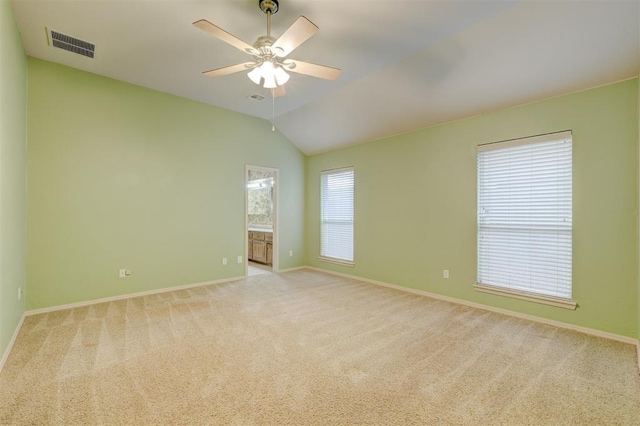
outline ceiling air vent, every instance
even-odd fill
[[[48,30],[49,41],[50,45],[58,48],[79,54],[90,58],[94,58],[95,46],[94,44],[66,35],[53,30]]]
[[[264,96],[257,94],[253,94],[251,95],[250,95],[246,98],[251,99],[257,101],[262,101],[266,98]]]

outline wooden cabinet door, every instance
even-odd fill
[[[253,240],[252,247],[252,260],[257,262],[266,263],[267,260],[266,245],[265,241],[261,241]]]
[[[266,262],[267,264],[272,265],[273,261],[273,244],[271,243],[267,243],[266,248]]]
[[[249,233],[248,238],[248,259],[251,260],[253,259],[253,241],[251,237],[251,233]]]

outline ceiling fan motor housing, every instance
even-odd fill
[[[279,5],[278,0],[258,0],[259,6],[262,11],[266,14],[266,13],[275,14],[279,9]]]
[[[275,41],[276,40],[274,37],[268,36],[260,36],[254,44],[253,46],[264,53],[271,53],[271,47]]]

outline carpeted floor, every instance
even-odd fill
[[[151,424],[276,424],[299,425],[413,424],[440,425],[640,425],[640,384],[633,346],[317,272],[302,270],[283,274],[255,275],[240,281],[149,296],[27,317],[0,379],[0,424]]]

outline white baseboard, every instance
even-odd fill
[[[115,296],[68,304],[61,305],[25,311],[26,316],[52,312],[61,310],[74,308],[109,302],[125,299],[157,294],[203,286],[219,284],[229,282],[236,281],[246,278],[243,276],[239,276],[211,281],[164,288]]]
[[[0,372],[1,372],[7,360],[15,342],[23,324],[24,320],[26,316],[26,312],[24,312],[20,320],[15,329],[11,339],[0,361]]]
[[[297,266],[299,267],[294,267],[285,269],[281,269],[276,273],[282,273],[295,271],[304,269],[308,269],[308,267],[306,266]]]
[[[125,294],[111,297],[96,299],[80,302],[49,307],[30,310],[25,312],[25,316],[52,312],[67,309],[69,309],[97,304],[125,299],[150,295],[191,288],[209,285],[212,285],[240,280],[246,278],[245,276],[239,276],[228,278],[198,283],[197,283],[171,287],[141,292]],[[306,266],[301,266],[279,270],[278,273],[289,272],[307,268]]]
[[[638,346],[638,363],[640,369],[640,344],[637,339],[589,328],[552,320],[508,310],[468,301],[425,291],[379,281],[348,274],[323,269],[310,266],[306,268],[313,270],[343,277],[407,292],[420,295],[488,311],[494,312],[519,318],[557,327],[572,330],[591,335]]]

